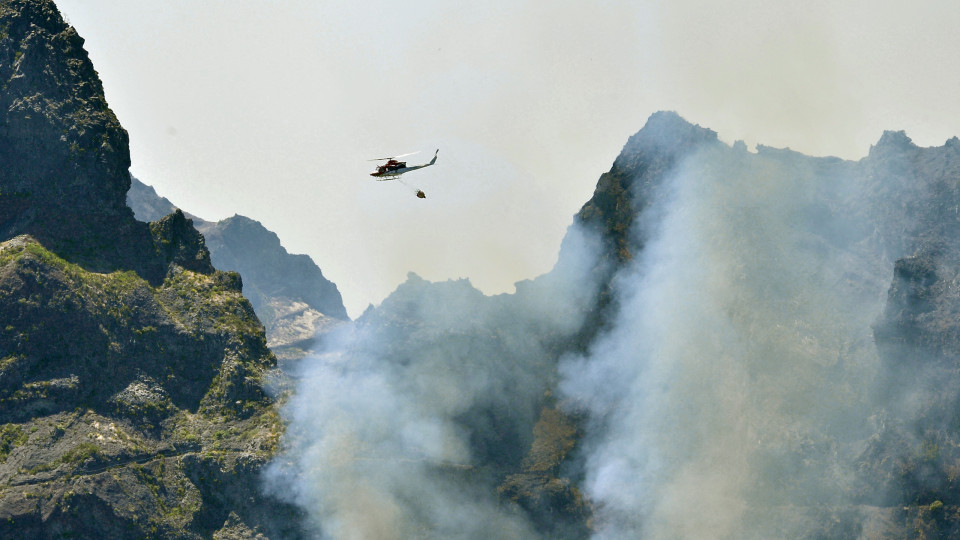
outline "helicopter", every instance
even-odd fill
[[[372,159],[368,161],[386,161],[386,163],[377,166],[376,170],[369,174],[379,181],[385,181],[397,179],[403,174],[415,170],[430,166],[436,162],[439,149],[437,149],[431,161],[425,164],[408,166],[406,162],[397,160],[399,158],[415,154],[419,152],[415,152],[391,157]]]

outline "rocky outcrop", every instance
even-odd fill
[[[259,471],[276,451],[282,428],[275,403],[264,390],[268,373],[277,364],[250,304],[242,295],[240,275],[214,269],[202,236],[179,210],[149,224],[136,221],[124,201],[129,184],[127,136],[104,101],[102,87],[74,29],[64,23],[52,2],[40,0],[1,0],[0,5],[0,326],[0,536],[47,538],[71,536],[93,538],[208,538],[222,534],[297,537],[300,512],[261,493]]]

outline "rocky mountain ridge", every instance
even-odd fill
[[[204,236],[214,264],[217,268],[239,272],[244,278],[244,293],[267,330],[268,344],[282,361],[302,357],[319,335],[330,327],[348,319],[340,294],[335,284],[324,277],[322,271],[309,256],[288,254],[277,235],[255,220],[237,215],[214,223],[190,215],[196,227]],[[133,178],[126,201],[140,221],[149,221],[175,211],[177,207],[167,199],[158,195],[154,189]]]
[[[353,420],[348,439],[365,450],[349,468],[351,481],[372,487],[395,506],[395,527],[429,537],[445,537],[454,525],[393,493],[416,484],[426,501],[474,485],[476,501],[449,501],[451,514],[492,512],[482,501],[495,491],[502,534],[549,538],[670,536],[705,517],[709,525],[742,538],[950,538],[957,534],[960,517],[954,472],[958,470],[957,389],[956,272],[960,158],[953,138],[942,147],[919,148],[901,132],[886,132],[865,158],[857,162],[760,146],[755,152],[721,142],[714,131],[691,124],[673,112],[660,112],[630,140],[574,220],[553,272],[518,285],[516,294],[485,297],[465,282],[429,283],[415,276],[318,350],[319,375],[305,374],[291,406],[292,429],[304,435],[292,440],[290,460],[338,445],[330,430],[325,405]],[[643,362],[642,343],[628,342],[623,353],[611,339],[641,331],[632,301],[649,292],[642,277],[676,249],[660,239],[673,211],[716,221],[701,234],[716,236],[715,245],[699,246],[716,266],[695,267],[704,281],[684,284],[693,290],[712,279],[725,280],[709,299],[724,306],[716,315],[743,340],[741,357],[708,349],[705,363],[676,369],[661,388],[672,419],[665,432],[645,435],[649,449],[616,439],[643,421],[615,424],[619,417],[640,417],[631,394],[646,381],[624,386],[630,372],[592,388],[592,380],[624,366],[604,363],[624,353],[623,362]],[[612,438],[613,452],[632,451],[614,465],[700,458],[722,464],[685,478],[694,486],[677,514],[645,516],[656,504],[628,506],[645,492],[674,488],[672,476],[618,494],[598,492],[592,467],[606,456],[594,453]],[[333,461],[323,476],[331,485],[294,502],[317,511],[318,528],[338,522],[349,509]],[[433,442],[406,439],[381,447],[397,433],[419,432],[421,417],[462,436],[443,443],[467,446],[471,460],[453,461],[431,452]],[[337,391],[346,386],[384,385],[385,403],[359,392]],[[289,472],[316,487],[309,464]],[[740,374],[732,397],[719,394],[733,374]],[[691,383],[697,392],[675,398],[668,391]],[[458,523],[467,538],[479,533],[479,524]],[[678,518],[675,528],[656,530],[652,524]],[[658,436],[675,443],[659,456]],[[623,482],[643,480],[641,473],[622,474]],[[678,302],[690,293],[679,288],[669,301]],[[741,449],[727,456],[713,453],[728,446]],[[732,402],[738,407],[730,418],[721,415]],[[577,394],[572,388],[582,385],[597,394]],[[386,433],[368,426],[390,425]],[[710,307],[693,301],[694,311]],[[623,515],[611,510],[627,503]]]
[[[843,420],[863,430],[846,442],[830,433],[828,418],[815,428],[807,450],[793,450],[805,464],[802,468],[790,459],[776,468],[793,468],[798,479],[783,481],[776,491],[793,505],[745,513],[742,523],[763,522],[764,511],[783,524],[777,534],[767,530],[765,534],[826,538],[950,538],[960,532],[960,509],[953,470],[958,466],[958,402],[956,310],[960,308],[954,286],[960,253],[960,219],[956,210],[960,195],[960,154],[956,137],[939,147],[919,148],[901,131],[886,131],[866,157],[856,162],[830,158],[812,158],[795,152],[760,146],[751,154],[741,142],[729,148],[710,130],[689,124],[673,112],[654,113],[644,128],[630,139],[608,173],[602,175],[593,197],[576,217],[604,237],[606,260],[614,262],[613,276],[647,253],[651,233],[656,235],[650,215],[671,192],[660,187],[680,174],[747,175],[766,170],[775,175],[787,170],[806,191],[795,227],[802,242],[793,247],[812,261],[854,260],[848,273],[837,276],[836,294],[847,294],[846,305],[876,304],[883,308],[864,316],[876,346],[846,342],[851,364],[838,363],[822,376],[833,383],[849,379],[861,401],[837,402],[834,415],[863,415],[857,420]],[[835,466],[852,470],[848,485],[802,485],[804,466],[816,471],[820,443],[844,455]],[[597,326],[602,327],[623,305],[614,297]],[[812,490],[832,494],[815,507],[804,497]],[[866,298],[879,290],[888,290],[885,301],[875,302]],[[877,358],[877,381],[871,376],[870,358]],[[860,347],[863,358],[855,361],[851,353]],[[752,223],[744,222],[740,229],[747,235]],[[813,265],[814,272],[827,273],[831,270]],[[739,216],[731,213],[726,219],[735,224]],[[833,317],[825,306],[821,317]]]
[[[283,428],[275,402],[264,390],[276,360],[267,347],[263,328],[242,292],[239,274],[215,270],[202,236],[179,210],[151,223],[138,222],[124,202],[130,181],[127,136],[103,98],[103,89],[75,30],[64,22],[52,1],[2,0],[0,8],[0,321],[0,536],[46,538],[77,536],[96,538],[298,536],[299,511],[261,493],[259,472],[276,451]]]
[[[222,272],[189,217],[178,210],[147,223],[137,222],[123,201],[129,187],[127,137],[107,106],[80,39],[47,0],[0,0],[0,329],[0,534],[6,536],[143,538],[357,536],[559,538],[714,535],[747,538],[950,538],[960,533],[960,417],[957,269],[960,258],[960,142],[919,149],[903,132],[887,132],[861,161],[808,157],[790,150],[723,144],[714,131],[690,124],[674,113],[658,112],[630,140],[575,218],[553,272],[518,285],[516,294],[486,297],[463,280],[431,284],[413,275],[383,303],[330,333],[301,372],[286,410],[289,431],[265,388],[276,361],[237,272]],[[222,229],[257,236],[256,223],[236,217]],[[271,496],[259,489],[264,470],[274,483]],[[277,254],[275,236],[266,235],[262,248]]]

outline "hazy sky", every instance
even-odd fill
[[[721,139],[861,159],[885,129],[903,129],[921,146],[939,145],[960,131],[960,1],[607,0],[594,2],[501,0],[467,3],[426,0],[402,3],[382,1],[57,0],[62,12],[80,33],[105,86],[108,101],[130,134],[133,174],[188,211],[212,221],[243,213],[276,232],[289,252],[309,254],[339,288],[351,317],[381,300],[413,271],[431,281],[465,277],[486,293],[513,292],[513,283],[550,270],[566,227],[629,137],[657,110],[674,109],[690,121],[718,131]],[[373,181],[371,158],[420,150],[408,162],[426,162],[439,147],[437,166],[409,174],[407,184]],[[414,188],[424,189],[427,199],[415,198]]]

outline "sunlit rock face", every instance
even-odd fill
[[[124,202],[129,185],[127,136],[104,101],[102,87],[74,29],[65,24],[52,1],[2,0],[0,8],[0,316],[0,536],[12,538],[196,538],[253,536],[298,537],[300,511],[261,493],[259,470],[276,453],[282,428],[275,403],[265,390],[267,373],[277,364],[250,304],[242,295],[240,275],[215,269],[202,236],[180,210],[146,223],[137,221]]]
[[[105,102],[102,86],[75,30],[64,23],[52,2],[4,2],[0,33],[0,147],[0,185],[0,232],[5,238],[28,233],[67,258],[99,270],[134,268],[153,281],[161,278],[166,269],[151,254],[149,228],[130,219],[130,212],[123,200],[129,181],[128,169],[130,162],[127,134]]]

